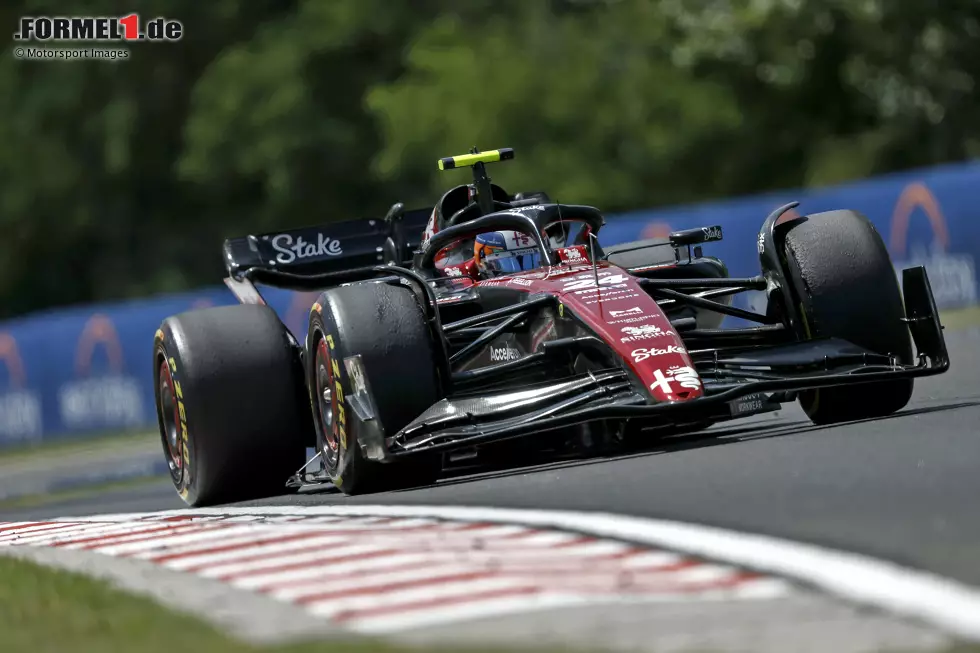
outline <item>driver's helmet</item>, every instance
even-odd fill
[[[495,276],[537,269],[543,265],[541,253],[533,238],[521,232],[507,230],[483,233],[476,236],[474,247],[474,260],[482,278],[491,278]]]

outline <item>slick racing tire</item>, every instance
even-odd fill
[[[368,458],[364,449],[370,446],[381,447],[384,443],[370,440],[379,425],[385,436],[393,435],[441,399],[436,368],[436,350],[421,308],[413,291],[404,286],[373,282],[333,288],[321,294],[311,310],[307,340],[306,373],[314,408],[313,417],[324,468],[335,486],[346,494],[362,494],[432,484],[441,472],[442,455],[414,454],[405,458],[384,463]],[[374,416],[367,415],[358,406],[370,405]]]
[[[785,235],[783,250],[788,278],[798,302],[806,337],[838,337],[880,354],[896,356],[901,363],[912,363],[912,345],[906,324],[903,300],[896,274],[883,241],[871,223],[861,214],[846,209],[810,215],[794,221]],[[908,403],[913,391],[913,379],[898,379],[893,381],[825,388],[800,393],[799,402],[813,423],[824,424],[885,416],[900,410]]]
[[[204,506],[284,494],[286,482],[304,463],[306,441],[313,431],[297,347],[292,344],[286,329],[271,308],[259,305],[239,305],[191,311],[167,318],[155,335],[153,364],[157,414],[164,451],[175,487],[188,506]]]

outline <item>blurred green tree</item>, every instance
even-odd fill
[[[613,211],[796,186],[825,184],[906,167],[963,159],[980,154],[976,60],[980,60],[980,5],[973,0],[926,3],[906,0],[499,0],[384,2],[380,0],[146,0],[138,11],[183,20],[186,35],[178,44],[135,44],[124,61],[24,62],[9,56],[0,60],[0,225],[0,318],[60,304],[143,295],[215,282],[221,273],[220,240],[230,235],[308,223],[379,215],[395,200],[423,206],[464,175],[436,172],[435,159],[477,147],[517,147],[517,160],[493,170],[496,181],[515,191],[543,189],[565,202],[586,202]],[[108,0],[13,0],[0,7],[0,19],[13,27],[22,15],[112,15],[119,7]]]

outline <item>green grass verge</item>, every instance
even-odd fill
[[[940,311],[941,322],[945,326],[947,331],[955,331],[980,326],[980,306],[975,306],[967,308],[944,310]]]
[[[192,617],[171,611],[151,600],[114,589],[104,582],[76,574],[52,569],[33,563],[0,556],[0,649],[5,653],[40,653],[68,651],[72,653],[172,653],[176,652],[241,653],[403,653],[420,650],[363,639],[316,641],[274,646],[249,645],[225,635],[209,625]],[[433,650],[481,652],[489,653],[490,649],[447,648]]]
[[[501,648],[462,648],[450,645],[439,647],[407,647],[361,638],[318,640],[279,645],[250,645],[226,635],[203,621],[169,610],[152,600],[115,589],[105,582],[74,573],[54,569],[28,561],[0,556],[0,649],[5,653],[42,653],[68,651],[72,653],[163,653],[186,652],[229,653],[405,653],[424,651],[455,653],[530,653],[529,649]],[[935,653],[980,653],[980,644],[959,644]],[[535,653],[555,652],[554,648],[534,649]],[[880,653],[899,653],[900,649]]]
[[[43,456],[50,456],[54,455],[67,456],[97,451],[107,451],[150,442],[159,443],[159,437],[156,433],[148,431],[137,432],[127,431],[116,433],[110,433],[93,436],[41,442],[16,446],[0,449],[0,464],[25,461]]]
[[[48,505],[87,498],[118,490],[131,490],[146,485],[163,482],[168,482],[166,476],[142,476],[130,479],[87,485],[76,488],[41,494],[30,494],[0,500],[0,510],[13,510],[42,507]],[[176,491],[173,496],[177,496]]]

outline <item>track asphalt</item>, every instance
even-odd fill
[[[280,497],[246,505],[402,504],[459,505],[597,511],[706,524],[817,544],[870,555],[980,586],[980,514],[975,503],[980,487],[980,332],[951,332],[947,337],[953,362],[949,374],[919,381],[910,407],[890,418],[828,427],[813,427],[794,403],[776,414],[730,423],[690,437],[662,443],[648,451],[619,457],[571,461],[455,477],[428,488],[349,498],[332,492]],[[37,519],[55,516],[173,509],[182,506],[166,480],[135,489],[124,489],[38,508],[0,512],[0,519]]]

